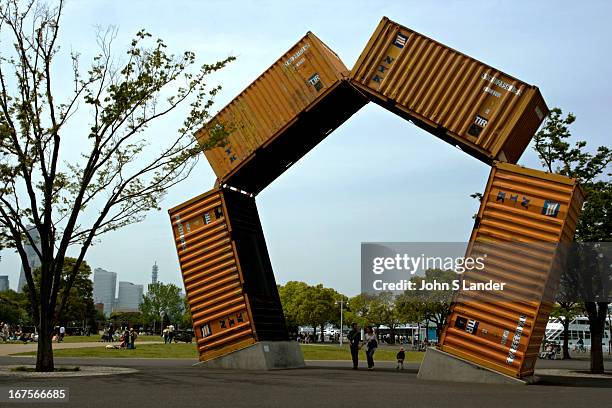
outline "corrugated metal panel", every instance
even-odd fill
[[[271,268],[265,271],[250,264],[252,256],[263,262],[269,261],[262,233],[258,235],[240,233],[245,222],[250,222],[253,230],[261,232],[254,198],[230,190],[214,189],[169,210],[180,265],[197,341],[197,345],[201,360],[207,360],[248,346],[259,340],[284,339],[286,335],[283,316]],[[258,317],[261,302],[255,292],[251,298],[248,286],[261,286],[260,279],[267,283],[266,289],[269,294],[265,299],[274,306],[277,319],[272,324]],[[248,212],[247,217],[231,217],[241,208]]]
[[[485,269],[481,271],[471,270],[464,274],[463,279],[466,284],[490,281],[507,282],[509,289],[501,299],[492,292],[474,292],[459,290],[451,307],[451,314],[439,341],[442,350],[511,376],[520,377],[532,375],[559,277],[554,266],[560,258],[557,243],[571,242],[583,200],[582,192],[576,180],[496,161],[490,175],[466,257],[477,257],[486,253]]]
[[[230,132],[225,146],[204,152],[221,184],[227,184],[252,193],[257,193],[278,176],[360,108],[367,103],[367,98],[347,83],[348,70],[336,54],[332,51],[312,33],[308,32],[303,38],[215,116],[196,136],[200,142],[208,140],[211,129],[221,125]],[[260,164],[254,169],[252,164],[256,157],[262,163],[269,161],[269,156],[273,153],[274,164],[267,166]],[[250,177],[254,171],[260,173],[256,183]],[[310,116],[308,121],[300,120],[307,112]],[[273,145],[283,143],[283,149]],[[279,141],[278,138],[298,140]],[[317,129],[312,128],[318,122]],[[243,169],[250,164],[251,168]]]
[[[369,95],[375,102],[409,120],[435,135],[488,163],[495,159],[515,163],[519,158],[544,118],[548,113],[548,109],[538,89],[399,24],[384,17],[380,23],[351,71],[351,82]]]

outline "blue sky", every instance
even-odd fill
[[[84,62],[96,52],[95,27],[118,26],[114,49],[121,53],[134,33],[143,28],[164,39],[174,51],[195,50],[200,62],[211,62],[232,54],[239,58],[213,79],[224,86],[214,110],[219,110],[307,32],[313,31],[351,67],[383,15],[539,87],[550,107],[558,106],[577,115],[574,136],[587,140],[592,147],[610,143],[609,119],[612,114],[612,59],[610,52],[612,2],[406,1],[299,2],[277,1],[242,2],[236,1],[67,1],[60,36],[63,49],[80,51]],[[312,284],[323,283],[349,295],[359,293],[360,245],[361,241],[467,241],[478,204],[468,195],[484,189],[489,167],[375,105],[370,103],[256,197],[277,281],[302,280]],[[163,205],[164,211],[150,214],[144,222],[107,235],[89,251],[88,264],[118,272],[120,280],[148,284],[154,260],[160,267],[160,280],[182,285],[168,217],[165,210],[211,188],[215,179],[207,162],[202,159],[189,179],[171,191]],[[17,255],[4,250],[0,264],[0,274],[9,274],[12,288],[17,284],[19,265]],[[148,130],[153,141],[181,126],[179,114]],[[55,66],[61,82],[68,81],[69,61],[64,53]],[[532,167],[540,167],[534,153],[528,149],[519,163]]]

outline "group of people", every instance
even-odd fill
[[[366,326],[364,332],[364,337],[362,340],[360,329],[357,323],[351,323],[351,329],[347,336],[349,343],[354,370],[358,370],[359,355],[359,351],[363,346],[365,348],[368,370],[374,370],[374,354],[378,347],[378,342],[376,333],[372,326]],[[397,363],[396,370],[403,370],[403,365],[405,358],[405,352],[403,347],[401,347],[396,355]]]
[[[114,342],[118,341],[120,343],[119,346],[114,346],[110,345],[106,347],[108,348],[135,349],[135,341],[139,334],[134,328],[123,327],[117,330],[116,330],[111,323],[103,332],[101,337],[101,341],[106,342]]]
[[[174,325],[169,325],[164,328],[164,329],[162,333],[162,336],[164,339],[165,344],[172,343],[173,340],[175,335],[175,329]]]
[[[38,334],[34,333],[23,330],[21,326],[12,326],[5,322],[0,322],[0,337],[3,342],[14,341],[21,341],[25,343],[30,342],[36,342],[38,339]]]
[[[11,326],[6,322],[0,322],[0,339],[5,342],[12,341],[20,341],[25,343],[38,341],[38,334],[34,328],[30,328],[30,330],[25,329],[18,325]],[[51,341],[62,342],[66,334],[66,330],[64,326],[55,327]]]
[[[138,337],[138,333],[132,328],[128,329],[125,329],[123,333],[120,337],[119,339],[121,343],[120,344],[120,348],[135,349],[135,341]]]

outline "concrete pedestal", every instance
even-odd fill
[[[485,368],[463,359],[433,348],[428,348],[423,361],[420,367],[417,377],[419,379],[428,380],[475,383],[498,384],[521,385],[531,384],[537,382],[537,377],[533,376],[521,379],[516,378]]]
[[[194,365],[206,368],[225,369],[252,370],[269,370],[299,368],[305,367],[303,355],[298,343],[293,341],[262,341],[254,344],[246,348],[206,361]]]

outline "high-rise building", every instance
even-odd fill
[[[6,291],[9,290],[9,278],[7,275],[3,275],[1,276],[0,277],[0,292]]]
[[[24,249],[26,253],[29,265],[32,271],[41,266],[41,262],[39,257],[36,252],[36,249],[31,245],[29,240],[26,239],[24,242]],[[25,275],[25,271],[22,265],[18,282],[17,292],[22,292],[24,286],[26,286],[27,282]],[[40,236],[37,229],[33,226],[28,226],[28,232],[32,238],[35,243],[39,243],[40,239]],[[37,247],[40,251],[40,248],[37,244]]]
[[[143,292],[143,285],[135,284],[129,282],[119,281],[119,287],[117,303],[117,310],[124,311],[138,311],[139,306],[142,302]]]
[[[156,284],[158,281],[158,274],[159,268],[155,262],[152,268],[152,284]]]
[[[109,317],[113,309],[113,304],[115,300],[116,285],[117,279],[117,274],[114,272],[107,271],[101,268],[94,268],[94,278],[93,291],[94,303],[102,303],[104,306],[103,313]]]

